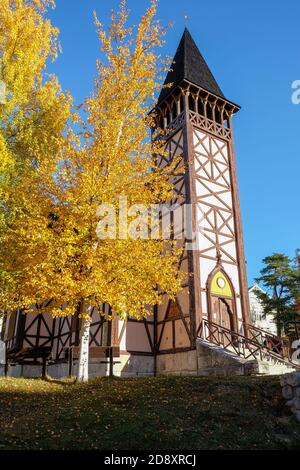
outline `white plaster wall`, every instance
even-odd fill
[[[206,288],[207,278],[216,266],[216,235],[209,231],[215,229],[222,231],[218,236],[219,243],[224,243],[223,248],[225,252],[221,251],[221,256],[223,268],[231,280],[236,294],[240,295],[240,284],[237,264],[237,254],[235,238],[231,231],[234,233],[234,220],[232,215],[229,210],[233,208],[233,203],[229,170],[229,160],[228,144],[220,139],[209,137],[203,132],[195,129],[193,136],[195,156],[195,167],[199,179],[196,180],[196,195],[201,199],[197,202],[198,244],[199,251],[204,251],[203,255],[213,258],[212,260],[202,257],[200,252],[200,276],[201,288]],[[201,297],[204,312],[207,312],[206,297],[202,292]],[[237,308],[238,318],[242,319],[240,302],[237,298]],[[206,203],[212,204],[217,209],[216,213]],[[198,159],[202,165],[206,163],[205,167],[201,169]],[[211,165],[211,156],[216,163]],[[210,193],[215,191],[219,196]],[[225,220],[229,227],[223,224]],[[198,137],[204,141],[199,142]]]
[[[125,350],[129,350],[145,352],[151,352],[151,348],[145,326],[143,322],[128,322],[126,329],[126,339]],[[149,330],[152,341],[153,341],[153,325],[148,325]]]
[[[176,345],[175,343],[176,348],[190,347],[190,340],[185,327],[182,321],[183,320],[176,320],[175,323],[175,337]]]
[[[277,329],[275,320],[274,315],[270,314],[264,316],[263,306],[262,305],[254,290],[250,290],[249,292],[250,310],[252,321],[255,326],[273,334],[277,336]]]
[[[172,322],[170,321],[168,322],[166,322],[164,328],[160,345],[160,350],[167,350],[172,348],[173,347],[172,342]],[[163,326],[159,325],[158,332],[158,337],[159,337],[162,327]]]
[[[231,280],[236,294],[239,295],[240,293],[240,285],[239,280],[238,267],[235,265],[224,263],[224,267],[226,271],[226,272]]]
[[[211,273],[216,266],[216,261],[214,260],[209,260],[204,258],[200,258],[200,270],[201,282],[201,286],[202,288],[206,288],[206,285],[209,274]]]
[[[241,304],[241,300],[240,298],[236,298],[236,305],[237,313],[238,321],[239,319],[242,323],[243,322],[242,309]]]

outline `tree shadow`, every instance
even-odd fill
[[[64,377],[60,379],[56,378],[52,378],[51,376],[46,376],[44,377],[40,377],[36,379],[41,380],[48,382],[49,383],[50,383],[62,385],[69,385],[67,386],[73,385],[76,383],[77,383],[76,377]]]

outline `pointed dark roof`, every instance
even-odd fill
[[[184,32],[175,55],[172,63],[170,67],[173,70],[168,72],[164,85],[169,83],[173,83],[172,88],[163,88],[160,94],[158,101],[160,101],[165,98],[172,89],[184,79],[189,81],[220,97],[224,98],[224,96],[209,68],[187,28],[185,28]]]

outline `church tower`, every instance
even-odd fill
[[[186,281],[183,291],[177,295],[176,302],[165,299],[163,305],[158,307],[155,320],[157,341],[156,348],[157,371],[162,372],[179,372],[182,368],[188,371],[193,362],[192,354],[204,319],[235,332],[247,335],[247,326],[250,322],[248,292],[241,218],[233,137],[232,117],[239,111],[240,107],[226,99],[211,72],[189,32],[186,28],[165,81],[165,85],[172,85],[162,89],[155,110],[157,118],[157,127],[164,132],[170,160],[180,154],[183,171],[174,178],[176,197],[173,202],[181,205],[189,204],[191,208],[187,222],[194,235],[193,246],[186,249],[181,261],[181,269],[187,273]],[[160,163],[164,164],[165,156]]]

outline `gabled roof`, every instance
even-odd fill
[[[249,292],[254,292],[254,294],[256,290],[260,290],[259,291],[266,294],[266,291],[261,288],[258,283],[256,283],[251,287],[249,287],[248,292],[251,293]]]
[[[225,98],[221,90],[208,66],[187,28],[185,28],[184,32],[171,65],[171,69],[168,73],[164,83],[164,85],[171,83],[173,83],[172,88],[163,88],[160,94],[158,101],[160,101],[166,97],[173,88],[185,79],[222,98]]]

